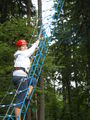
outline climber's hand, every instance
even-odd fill
[[[40,40],[43,40],[43,35],[41,33]]]

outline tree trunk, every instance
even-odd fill
[[[62,84],[63,92],[62,90],[63,94],[63,101],[64,107],[66,105],[66,101],[65,88],[65,80],[62,80]]]
[[[39,120],[44,120],[44,80],[42,74],[39,81],[41,91],[43,91],[41,95],[40,96],[40,103],[39,116]],[[40,31],[42,23],[42,1],[40,0],[38,0],[38,33],[40,33]]]
[[[90,41],[88,37],[90,36],[88,34],[87,36],[87,40],[88,38],[87,43],[87,51],[88,63],[88,79],[87,84],[90,85]]]
[[[86,64],[88,64],[87,77],[87,84],[88,88],[87,93],[89,96],[89,92],[90,88],[89,90],[90,86],[90,42],[89,37],[89,33],[86,29],[87,33],[86,31],[87,37],[87,53],[88,63]],[[88,106],[90,103],[90,95],[88,98]],[[86,26],[86,28],[87,28],[87,27]]]
[[[26,116],[26,120],[31,120],[31,111],[30,106],[29,106]]]
[[[14,4],[11,0],[10,2],[11,6],[10,4],[11,8],[11,15],[14,16]]]
[[[28,0],[27,5],[27,15],[28,21],[27,20],[28,24],[29,26],[30,24],[31,11],[30,7],[31,5],[31,0]]]
[[[37,102],[37,93],[35,93],[35,102],[36,108],[36,112],[35,116],[36,120],[38,120],[38,112],[37,107],[38,109]]]
[[[83,0],[82,3],[83,1],[82,5],[83,4],[84,13],[83,20],[84,18],[85,28],[84,26],[85,30],[85,39],[87,40],[86,44],[87,50],[87,55],[88,63],[87,61],[88,66],[87,73],[87,82],[88,90],[87,88],[88,100],[88,107],[90,104],[90,97],[89,93],[90,87],[90,24],[89,15],[87,11],[88,10],[88,6],[86,9],[85,1]]]
[[[31,4],[31,0],[28,0],[27,5],[27,15],[30,20],[31,15],[31,11],[30,8]]]
[[[70,116],[70,120],[74,120],[72,118],[72,108],[71,99],[70,86],[70,81],[68,80],[66,80],[67,87],[68,99],[69,108]]]
[[[38,27],[38,33],[40,33],[40,29],[42,24],[42,0],[38,0],[38,25],[39,29]]]
[[[42,76],[40,78],[40,88],[42,92],[40,96],[40,113],[39,118],[40,116],[39,120],[44,120],[44,80]]]
[[[62,112],[60,118],[60,120],[63,120],[64,115],[66,108],[66,97],[65,90],[66,92],[65,87],[65,81],[66,80],[62,79],[62,88],[63,100],[63,105]]]
[[[77,99],[77,120],[80,120],[81,119],[80,114],[80,104],[78,98]],[[76,75],[75,76],[75,84],[77,92],[76,90],[76,96],[78,96],[78,86],[77,79],[78,79]]]
[[[8,10],[7,8],[8,6],[8,1],[7,0],[3,0],[2,4],[1,13],[0,22],[3,23],[7,20],[8,11],[7,13]]]

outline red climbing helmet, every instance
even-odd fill
[[[16,44],[19,48],[20,47],[24,45],[27,45],[28,44],[26,40],[18,40]]]

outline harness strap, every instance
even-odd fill
[[[22,70],[28,74],[28,73],[25,68],[21,67],[14,67],[14,70]]]

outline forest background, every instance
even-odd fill
[[[64,4],[63,11],[58,19],[56,29],[52,39],[55,43],[51,45],[47,54],[40,78],[42,81],[42,86],[38,85],[37,90],[36,88],[37,97],[34,96],[30,106],[28,114],[30,119],[35,120],[90,120],[90,5],[90,0],[66,0]],[[19,39],[25,39],[32,44],[36,40],[38,36],[38,32],[36,22],[38,18],[36,9],[33,5],[31,0],[0,0],[0,100],[1,100],[11,84],[11,78],[13,67],[13,55],[16,49],[16,41]],[[10,102],[10,99],[5,99],[5,103]],[[58,1],[54,0],[56,6]],[[44,1],[38,0],[39,3]],[[40,7],[38,4],[38,9]],[[3,113],[4,110],[0,112]],[[34,35],[33,33],[34,30]]]

